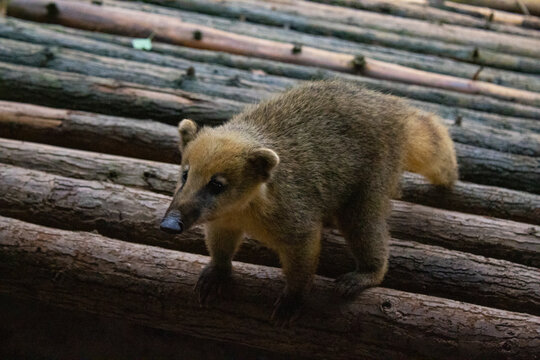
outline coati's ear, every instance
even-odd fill
[[[184,119],[178,124],[178,129],[180,137],[179,148],[182,153],[188,143],[194,139],[198,130],[197,124],[193,121],[189,119]]]
[[[264,181],[268,180],[270,177],[273,169],[278,165],[280,160],[278,155],[272,150],[267,148],[259,148],[251,151],[248,157],[248,166]]]

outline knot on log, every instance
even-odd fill
[[[56,4],[57,3],[51,2],[45,6],[47,11],[47,16],[52,18],[57,17],[60,12]]]
[[[198,41],[202,40],[203,36],[203,33],[199,30],[195,30],[193,33],[193,39]]]
[[[355,72],[359,72],[363,71],[364,67],[365,67],[366,63],[365,57],[362,55],[357,55],[353,58],[352,63],[353,69]]]
[[[294,43],[293,46],[292,51],[291,49],[292,54],[297,54],[301,53],[302,49],[302,45],[298,43]]]

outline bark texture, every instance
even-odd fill
[[[154,42],[152,52],[144,52],[132,49],[131,39],[102,33],[82,31],[77,29],[52,27],[48,25],[39,26],[35,24],[12,18],[0,19],[0,36],[47,46],[43,54],[34,54],[48,64],[55,64],[54,59],[47,60],[44,55],[52,51],[50,46],[74,49],[98,55],[142,62],[179,69],[195,68],[196,79],[208,80],[216,84],[232,85],[243,88],[273,92],[280,91],[298,82],[294,79],[308,80],[339,77],[359,82],[370,88],[392,93],[399,96],[431,102],[427,103],[417,102],[418,106],[429,109],[447,118],[454,119],[459,116],[464,124],[473,121],[508,130],[530,129],[540,133],[540,123],[534,119],[540,118],[540,109],[478,95],[473,96],[456,92],[346,74],[329,70],[219,52],[181,47]],[[19,58],[17,62],[28,61],[28,54]],[[495,113],[490,114],[467,110],[466,108]],[[504,115],[527,117],[531,119],[510,118]],[[10,58],[8,51],[4,48],[6,59]],[[435,62],[422,60],[422,64],[430,64]],[[191,81],[185,81],[185,86],[192,85]]]
[[[90,30],[98,28],[103,32],[133,36],[147,36],[154,31],[156,40],[186,46],[273,59],[281,61],[313,66],[318,66],[345,72],[359,73],[371,77],[429,86],[473,94],[482,94],[535,106],[540,106],[540,95],[535,92],[507,87],[481,81],[476,81],[422,71],[390,63],[363,57],[361,62],[357,56],[305,46],[300,52],[294,51],[295,45],[236,34],[203,25],[181,21],[174,17],[103,5],[77,3],[61,0],[55,2],[53,14],[46,0],[12,0],[8,6],[8,15],[43,22],[50,22]]]
[[[12,138],[46,143],[80,149],[172,163],[180,163],[180,156],[177,146],[178,138],[176,129],[171,126],[71,111],[67,111],[20,104],[4,103],[0,102],[0,129],[4,135]],[[110,180],[126,185],[147,187],[153,191],[170,192],[174,187],[178,169],[164,164],[154,164],[129,158],[122,158],[101,154],[87,153],[28,143],[24,144],[16,141],[0,140],[1,162],[65,175],[89,179]],[[432,186],[417,174],[405,173],[402,180],[403,200],[446,209],[510,219],[540,225],[540,199],[538,195],[502,188],[462,182],[458,182],[452,190],[445,190]]]
[[[366,26],[364,19],[365,13],[339,7],[314,4],[312,2],[300,1],[285,3],[278,1],[235,0],[224,2],[217,0],[206,0],[194,2],[187,0],[144,0],[144,2],[200,13],[235,19],[241,17],[250,22],[282,27],[287,26],[291,29],[305,33],[330,36],[356,42],[410,51],[416,54],[430,54],[459,60],[465,62],[526,72],[539,73],[540,67],[533,58],[513,55],[487,49],[483,46],[464,45],[446,41],[442,39],[435,40],[424,37],[404,35],[399,31],[391,32]],[[448,62],[448,68],[436,71],[457,76],[472,65],[463,64],[460,70],[458,62]],[[510,86],[527,88],[527,80],[520,84],[511,80],[512,73],[508,73],[508,78],[500,83]],[[491,82],[496,70],[490,69],[485,73],[479,75],[478,79]],[[538,35],[536,31],[519,29],[517,30],[530,38]],[[538,79],[529,76],[530,86],[536,87]],[[397,57],[394,62],[404,65],[408,60]],[[399,22],[400,18],[386,16],[386,21]],[[375,48],[374,58],[387,56],[382,51],[377,54]],[[513,74],[518,77],[523,76],[523,80],[528,77],[524,74]],[[481,47],[483,54],[479,57],[479,47]],[[417,64],[416,68],[422,68],[422,64]]]
[[[174,236],[163,233],[159,230],[159,223],[170,202],[170,198],[162,195],[94,181],[77,180],[28,170],[3,166],[0,173],[6,181],[1,190],[8,195],[0,200],[0,214],[59,228],[74,230],[97,231],[106,236],[194,253],[206,254],[202,228],[198,227],[180,236]],[[390,271],[385,279],[387,284],[398,289],[414,291],[534,314],[540,313],[540,269],[503,261],[403,240],[393,240],[391,244]],[[334,277],[354,269],[354,264],[342,237],[332,230],[325,230],[323,234],[323,249],[318,273]],[[246,240],[237,256],[237,260],[279,267],[276,255],[253,240]],[[529,254],[523,249],[505,253],[509,257],[519,254],[522,259],[525,254],[534,263],[538,256],[540,241],[532,236],[526,237],[521,235],[513,242],[528,240]],[[404,217],[404,213],[416,209],[397,205],[398,216]],[[414,220],[416,213],[409,213],[406,222],[425,221],[420,219]],[[463,227],[463,231],[469,231],[470,227]]]
[[[488,308],[432,297],[381,288],[367,290],[351,303],[337,300],[330,280],[318,276],[304,312],[293,328],[278,331],[267,321],[273,300],[282,286],[278,269],[235,262],[236,276],[234,300],[224,300],[202,309],[192,295],[192,288],[207,258],[196,255],[116,241],[94,234],[69,232],[22,223],[16,220],[3,218],[0,223],[1,291],[19,297],[44,301],[60,307],[125,319],[156,328],[178,331],[218,340],[231,341],[274,351],[321,358],[351,359],[356,358],[401,358],[405,356],[451,358],[462,356],[522,359],[530,359],[539,346],[538,329],[540,322],[538,317]]]
[[[196,94],[176,89],[160,88],[102,78],[85,76],[79,74],[0,63],[0,99],[16,101],[28,101],[30,95],[34,104],[61,107],[66,107],[67,103],[71,108],[146,119],[150,118],[156,120],[176,125],[181,119],[186,117],[205,121],[209,123],[220,123],[227,119],[242,108],[243,104],[233,101]]]

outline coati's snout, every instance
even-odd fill
[[[161,230],[171,234],[181,234],[184,229],[184,224],[181,218],[181,214],[177,211],[168,212],[161,222],[160,227]]]

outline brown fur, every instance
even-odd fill
[[[274,313],[277,319],[288,319],[294,313],[311,284],[318,262],[322,223],[334,220],[342,231],[356,260],[356,269],[338,279],[337,289],[345,295],[350,295],[363,288],[380,284],[387,269],[389,235],[386,222],[390,195],[397,189],[400,173],[405,169],[421,173],[437,185],[451,186],[457,178],[457,166],[452,142],[447,131],[434,115],[421,113],[398,98],[367,90],[353,83],[338,81],[324,81],[307,83],[247,109],[222,126],[197,130],[193,122],[185,119],[180,125],[184,168],[190,167],[187,182],[176,194],[169,210],[180,212],[187,228],[195,223],[207,223],[207,245],[212,257],[211,263],[202,275],[198,289],[204,297],[224,279],[220,274],[230,274],[231,261],[245,232],[279,253],[287,285]],[[204,188],[217,173],[226,183],[226,189],[218,195],[209,198]]]

